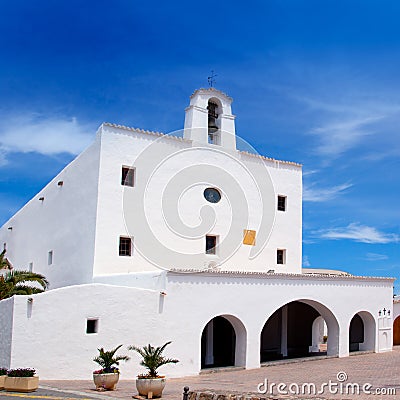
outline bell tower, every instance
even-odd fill
[[[220,146],[226,149],[236,150],[235,119],[231,112],[231,108],[232,98],[212,87],[207,89],[199,89],[194,92],[190,99],[190,105],[186,109],[184,132],[184,138],[192,141],[194,145],[209,145]]]

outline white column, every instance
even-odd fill
[[[288,324],[288,306],[286,305],[282,307],[281,316],[282,316],[281,333],[281,352],[283,357],[286,357],[288,354],[287,338]]]
[[[338,347],[338,356],[341,357],[345,357],[349,356],[349,329],[346,325],[342,323],[339,329],[339,332],[334,332],[332,336],[329,330],[328,333],[328,348],[329,350],[329,341],[332,340],[338,336],[339,340]],[[336,354],[332,354],[328,351],[328,355],[334,355]]]
[[[210,365],[214,364],[213,343],[213,320],[212,320],[207,324],[206,328],[207,330],[206,339],[205,362],[206,365]]]
[[[246,365],[245,365],[247,369],[260,368],[260,331],[258,326],[251,326],[247,325],[247,340],[246,361]]]

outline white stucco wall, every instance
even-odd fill
[[[225,270],[242,270],[287,272],[301,273],[301,202],[302,194],[301,169],[299,165],[264,159],[247,153],[227,151],[217,146],[192,147],[191,142],[169,137],[162,137],[104,124],[101,133],[102,149],[100,167],[94,275],[151,270],[159,268],[205,268],[210,262]],[[132,257],[119,257],[118,252],[119,236],[131,236],[135,247]],[[122,166],[135,167],[135,187],[127,187],[120,184]],[[217,255],[205,255],[205,234],[218,235],[219,245]],[[216,204],[207,203],[202,194],[206,187],[216,187],[222,192],[222,200]],[[256,247],[242,244],[244,229],[256,230]],[[277,211],[277,194],[287,196],[287,208],[285,212]],[[276,265],[276,249],[286,249],[286,264]]]
[[[91,282],[95,276],[177,268],[217,268],[225,270],[270,271],[292,273],[301,273],[301,210],[302,198],[301,165],[273,160],[235,150],[234,144],[219,146],[166,136],[103,123],[94,143],[71,163],[0,229],[0,242],[6,243],[8,257],[16,268],[27,269],[33,264],[33,271],[45,274],[53,288]],[[199,91],[191,100],[192,106],[206,109],[209,96],[218,97],[223,115],[231,122],[230,133],[234,135],[234,121],[231,115],[230,98],[214,89]],[[134,249],[132,257],[119,257],[119,236],[133,237]],[[121,166],[135,167],[135,187],[121,186]],[[208,187],[216,187],[222,195],[220,203],[212,204],[204,199],[203,192]],[[217,255],[205,254],[206,234],[217,236]],[[243,244],[244,229],[256,231],[255,246]],[[287,210],[283,212],[277,210],[277,195],[287,196]],[[285,264],[277,265],[277,249],[285,250]],[[48,265],[49,251],[53,253],[53,263]]]
[[[13,325],[14,303],[14,298],[11,298],[0,301],[0,368],[9,368],[11,361],[12,346],[13,340]]]
[[[328,353],[343,356],[349,355],[349,323],[356,313],[363,313],[373,322],[366,327],[367,341],[373,340],[372,349],[376,351],[386,350],[379,342],[378,309],[391,307],[392,295],[392,279],[310,277],[279,275],[205,273],[201,274],[168,273],[166,285],[163,295],[158,291],[98,284],[67,287],[32,296],[31,310],[26,296],[17,296],[14,300],[14,329],[11,367],[30,366],[37,368],[42,379],[88,379],[96,366],[91,360],[96,354],[98,347],[112,348],[120,344],[160,345],[171,339],[173,343],[167,348],[166,355],[180,359],[180,364],[162,367],[162,372],[170,376],[184,376],[198,373],[200,369],[200,345],[202,332],[208,321],[219,315],[225,316],[233,322],[237,336],[237,364],[251,368],[260,366],[260,335],[266,320],[280,307],[292,301],[302,301],[313,306],[321,313],[328,325]],[[132,360],[121,366],[122,378],[130,379],[143,370],[139,365],[139,358],[132,352]],[[99,329],[97,334],[85,334],[86,318],[99,318]],[[371,326],[374,332],[367,331]]]
[[[94,143],[66,167],[44,188],[6,223],[0,230],[0,243],[6,243],[7,249],[7,257],[16,269],[29,269],[29,264],[33,262],[33,272],[43,273],[50,282],[51,288],[74,284],[92,282],[97,201],[98,174],[99,166],[100,142],[97,138]],[[53,251],[53,265],[48,265],[48,251]],[[63,186],[58,186],[58,181],[63,181]],[[38,199],[44,197],[43,202]],[[7,229],[12,226],[12,230]]]
[[[131,287],[161,291],[165,290],[166,280],[166,271],[146,271],[148,272],[143,272],[124,274],[118,274],[98,275],[93,277],[93,283],[99,283],[111,285]]]

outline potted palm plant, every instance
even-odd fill
[[[129,357],[125,355],[123,356],[115,356],[116,352],[123,346],[121,344],[114,349],[106,352],[103,348],[98,349],[99,355],[92,360],[100,365],[101,369],[93,372],[93,379],[97,390],[103,389],[106,390],[115,390],[115,387],[119,379],[119,370],[117,367],[120,361],[125,361],[129,360]]]
[[[18,369],[12,369],[7,371],[7,375],[4,381],[4,387],[6,391],[19,392],[32,392],[37,390],[39,382],[39,377],[35,375],[35,369],[29,368],[20,368]]]
[[[143,347],[129,346],[128,349],[136,351],[142,358],[141,365],[148,369],[146,374],[137,375],[136,386],[140,396],[145,396],[148,398],[161,397],[164,388],[166,383],[165,376],[160,376],[157,371],[159,367],[171,363],[176,363],[180,360],[163,357],[162,353],[171,342],[167,342],[162,346],[158,347],[154,347],[149,344],[149,345]]]

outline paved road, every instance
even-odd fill
[[[20,393],[8,392],[0,391],[0,400],[36,399],[59,400],[63,400],[82,399],[93,400],[85,395],[75,395],[68,391],[68,393],[65,392],[39,388],[37,391],[30,393]]]

